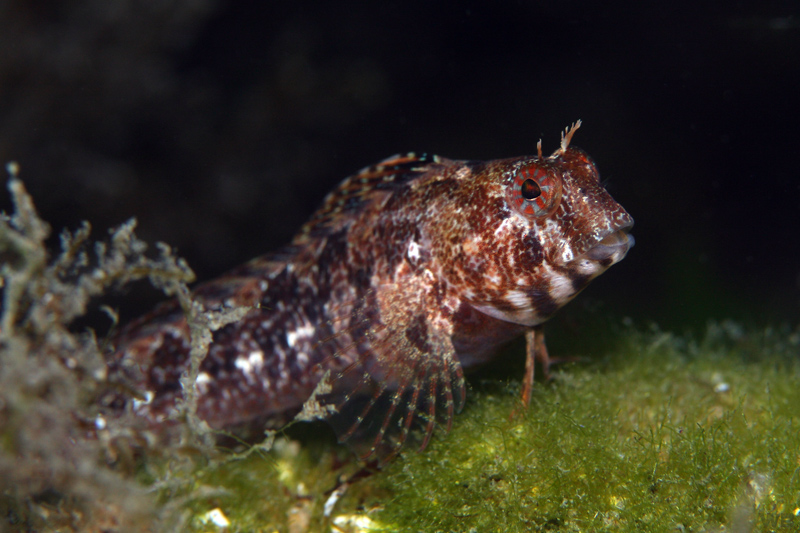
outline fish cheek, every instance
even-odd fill
[[[531,272],[542,264],[545,256],[544,249],[536,235],[530,231],[526,231],[518,241],[516,258],[521,269],[525,272]]]

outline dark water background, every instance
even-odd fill
[[[0,3],[0,161],[16,160],[44,218],[60,229],[90,219],[98,233],[136,215],[143,239],[169,242],[204,280],[287,242],[328,191],[346,175],[395,153],[413,150],[464,159],[490,159],[533,153],[540,137],[547,153],[556,148],[560,131],[578,118],[584,122],[573,143],[593,155],[613,196],[635,217],[637,245],[626,259],[595,282],[580,299],[613,314],[678,328],[703,325],[710,317],[797,324],[800,312],[800,6],[795,2],[731,2],[724,8],[717,3],[673,2],[615,4],[572,2],[368,2],[226,2],[211,0],[140,2],[15,0]],[[129,292],[122,315],[136,314],[152,304],[152,296]]]

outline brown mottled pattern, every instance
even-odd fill
[[[524,332],[529,343],[523,400],[529,399],[535,359],[548,364],[541,324],[604,270],[624,257],[634,240],[627,234],[634,221],[603,189],[596,166],[583,151],[568,146],[578,124],[562,136],[561,147],[549,157],[539,155],[486,162],[467,162],[411,154],[392,157],[343,181],[285,250],[253,260],[223,277],[197,286],[193,296],[210,309],[236,305],[255,306],[244,318],[217,331],[197,380],[198,414],[214,428],[228,429],[254,423],[273,426],[291,420],[325,378],[314,398],[342,440],[351,443],[362,459],[392,457],[411,437],[422,450],[437,426],[449,429],[465,398],[463,370],[489,361],[500,346]],[[173,424],[169,416],[182,392],[177,380],[188,364],[189,330],[177,305],[169,302],[123,329],[115,339],[108,365],[140,389],[141,399],[119,402],[148,420],[155,429]]]

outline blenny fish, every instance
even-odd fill
[[[435,156],[410,154],[393,156],[342,181],[286,248],[255,259],[193,290],[192,297],[210,311],[241,306],[250,308],[242,319],[217,330],[195,381],[197,415],[215,429],[228,430],[250,426],[277,427],[293,419],[305,406],[330,422],[341,440],[350,443],[362,460],[391,458],[412,437],[419,450],[424,449],[436,427],[449,431],[465,400],[464,371],[489,362],[503,345],[523,334],[528,344],[522,391],[523,405],[530,401],[535,361],[549,367],[542,324],[610,266],[622,260],[634,242],[629,233],[634,219],[604,190],[595,162],[583,151],[569,145],[580,120],[562,134],[560,148],[545,158],[539,141],[537,155],[490,161],[457,161]],[[190,331],[180,305],[172,300],[125,327],[112,340],[108,361],[112,372],[120,373],[139,390],[139,399],[120,404],[146,419],[151,428],[161,429],[176,425],[174,413],[183,393],[179,380],[189,365]]]

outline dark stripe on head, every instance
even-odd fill
[[[614,264],[614,261],[613,256],[609,256],[598,261],[596,262],[600,265],[605,269],[609,267]]]
[[[588,275],[582,274],[572,271],[565,271],[566,274],[570,279],[574,292],[577,293],[584,289],[588,285],[592,278]]]
[[[532,306],[540,317],[548,317],[555,313],[561,305],[553,299],[548,292],[543,291],[539,289],[532,289],[528,291],[528,296],[531,300]]]

